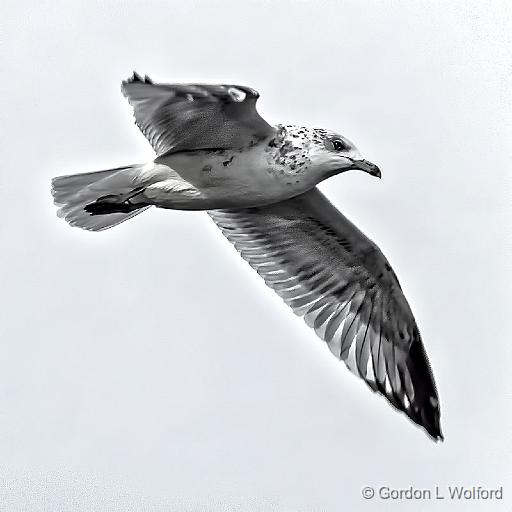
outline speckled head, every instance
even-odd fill
[[[344,137],[334,132],[322,129],[308,128],[288,125],[280,127],[280,141],[278,148],[281,163],[287,167],[290,173],[295,173],[309,176],[314,182],[319,182],[331,176],[353,169],[362,170],[374,176],[381,177],[380,169],[371,162],[364,160],[354,144]]]

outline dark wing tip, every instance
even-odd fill
[[[443,441],[444,437],[441,430],[440,421],[440,411],[439,400],[432,372],[419,333],[411,345],[406,364],[408,370],[412,380],[415,395],[410,406],[406,411],[408,415],[414,422],[423,427],[433,440],[438,441]]]
[[[144,83],[153,84],[153,82],[146,74],[143,79],[136,71],[133,71],[133,72],[132,76],[122,82],[123,84],[138,83]]]
[[[443,441],[444,437],[441,430],[440,421],[440,412],[438,406],[433,406],[429,407],[424,407],[421,411],[421,421],[416,422],[421,425],[434,441]]]
[[[440,408],[438,395],[430,365],[420,337],[417,331],[404,361],[395,367],[396,371],[384,379],[380,378],[365,381],[372,391],[379,393],[385,396],[390,404],[399,411],[406,414],[411,421],[421,428],[436,442],[444,440],[440,423]],[[412,389],[407,385],[406,381],[410,382]]]

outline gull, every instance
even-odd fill
[[[364,159],[352,142],[345,137],[329,130],[289,125],[269,125],[256,111],[258,92],[248,87],[236,85],[186,84],[158,84],[135,73],[122,83],[121,90],[133,109],[135,122],[154,149],[157,158],[150,162],[101,171],[56,177],[52,181],[52,193],[59,213],[70,225],[91,231],[105,230],[129,219],[152,206],[169,209],[206,211],[225,236],[249,264],[297,315],[301,316],[337,357],[372,390],[384,396],[392,406],[405,414],[434,440],[442,440],[439,399],[433,375],[415,319],[394,272],[380,249],[327,200],[316,186],[320,181],[350,170],[359,170],[380,178],[382,174],[376,165]]]

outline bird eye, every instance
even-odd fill
[[[335,151],[342,151],[348,149],[347,146],[342,140],[338,139],[333,139],[332,142]]]

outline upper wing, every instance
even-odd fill
[[[221,149],[238,148],[272,135],[276,131],[257,114],[255,106],[259,94],[251,88],[235,85],[179,84],[154,84],[147,76],[143,79],[135,73],[130,79],[123,81],[121,89],[134,111],[135,122],[151,144],[158,156],[185,150],[206,149]]]
[[[213,220],[246,260],[298,315],[304,316],[305,320],[328,345],[331,351],[374,390],[386,396],[390,403],[408,415],[414,422],[422,426],[435,439],[443,439],[440,427],[440,414],[438,397],[431,369],[414,318],[394,273],[378,247],[361,232],[332,205],[317,188],[297,197],[268,206],[238,210],[220,210],[208,212]]]

